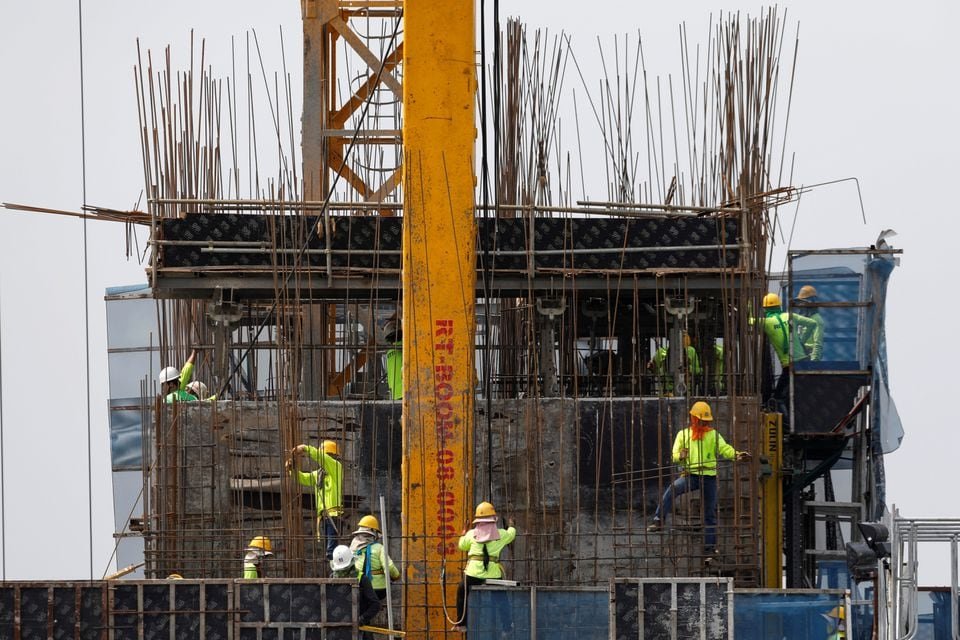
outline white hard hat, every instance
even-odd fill
[[[166,367],[159,373],[158,380],[162,384],[179,379],[180,377],[180,371],[178,368],[171,366]]]
[[[330,563],[332,570],[339,571],[348,568],[353,562],[353,554],[348,546],[344,545],[338,545],[333,551]]]
[[[187,386],[187,390],[200,400],[204,399],[208,394],[208,388],[206,384],[198,380],[190,382]]]

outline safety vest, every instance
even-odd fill
[[[312,472],[305,472],[293,470],[300,485],[314,487],[315,493],[317,516],[321,519],[324,515],[339,516],[342,512],[342,466],[340,462],[316,447],[307,445],[306,450],[309,457],[322,468]],[[322,472],[323,482],[318,481]]]
[[[511,526],[507,529],[499,529],[500,539],[481,543],[474,539],[475,532],[473,528],[459,539],[458,546],[460,550],[468,552],[468,561],[464,571],[466,575],[480,579],[485,579],[489,578],[498,579],[503,577],[503,570],[499,561],[503,549],[515,539],[517,534],[516,528]],[[484,547],[486,547],[488,560],[486,568],[484,568]]]
[[[775,351],[782,366],[789,366],[792,361],[802,361],[808,359],[808,355],[801,338],[801,331],[807,330],[814,331],[819,327],[817,322],[809,318],[796,314],[776,311],[767,313],[763,320],[764,331]],[[791,347],[791,323],[794,328]]]
[[[814,321],[817,326],[811,327],[805,325],[798,327],[797,331],[806,353],[811,361],[818,361],[822,359],[823,342],[824,334],[824,324],[821,314],[817,312],[804,317]]]
[[[391,398],[395,400],[402,399],[403,393],[402,363],[403,359],[400,343],[395,343],[395,347],[387,351],[386,357],[387,382],[391,394]]]
[[[186,390],[187,385],[191,382],[194,367],[193,363],[188,361],[183,366],[180,373],[179,384],[178,389],[166,395],[164,399],[165,403],[186,402],[197,401],[197,398]]]
[[[392,581],[398,579],[400,574],[392,559],[386,556],[385,549],[381,543],[372,543],[356,551],[354,564],[359,576],[368,576],[370,580],[374,590],[382,590],[386,588],[386,580],[383,568],[385,556]]]
[[[654,370],[656,375],[662,386],[662,390],[669,392],[674,391],[673,378],[668,369],[669,348],[661,347],[657,349],[653,358]],[[691,345],[685,348],[686,361],[683,368],[688,375],[698,376],[702,370],[696,349]]]
[[[672,462],[681,464],[687,472],[697,475],[710,476],[716,476],[717,472],[716,468],[718,456],[728,459],[734,459],[738,452],[730,445],[724,439],[715,429],[708,430],[700,440],[692,440],[692,431],[689,427],[679,432],[675,439],[672,451]],[[686,447],[688,451],[686,460],[681,460],[680,451]]]

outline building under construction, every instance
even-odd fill
[[[354,634],[349,585],[330,579],[313,492],[283,470],[294,446],[338,442],[344,470],[343,544],[364,514],[381,516],[390,553],[403,571],[391,594],[393,624],[409,637],[456,637],[455,591],[466,559],[455,544],[482,499],[516,520],[519,536],[502,561],[515,587],[479,587],[471,596],[470,637],[727,638],[738,637],[820,637],[820,614],[839,604],[871,625],[871,608],[850,585],[844,548],[858,524],[884,515],[882,454],[898,428],[887,391],[883,330],[885,286],[897,254],[881,241],[868,248],[789,252],[786,268],[771,275],[771,245],[777,236],[779,207],[796,199],[782,147],[792,87],[786,26],[776,11],[721,18],[698,48],[681,29],[682,78],[648,79],[640,40],[616,44],[601,68],[581,68],[570,41],[510,20],[477,47],[473,3],[405,4],[390,0],[303,0],[304,100],[298,126],[287,73],[272,76],[249,62],[244,76],[219,75],[203,63],[180,72],[147,51],[138,62],[137,86],[148,211],[126,219],[150,226],[149,290],[111,292],[107,305],[141,302],[156,310],[140,343],[150,355],[133,400],[111,404],[114,415],[133,416],[139,450],[122,466],[143,488],[118,508],[118,540],[142,547],[145,580],[76,588],[115,637],[334,638]],[[681,497],[663,530],[647,531],[661,497],[681,470],[671,459],[674,438],[698,400],[710,403],[719,433],[751,459],[719,463],[718,555],[705,556],[703,504],[697,491]],[[770,401],[780,367],[763,334],[761,298],[775,291],[792,313],[819,312],[825,326],[822,358],[788,368],[789,400]],[[162,366],[180,366],[193,350],[213,401],[164,404],[154,379]],[[276,555],[263,582],[240,584],[242,549],[256,535],[270,536]],[[247,130],[275,139],[277,172],[266,177],[240,141]],[[583,84],[573,145],[565,148],[560,105],[575,78]],[[237,100],[237,87],[264,85],[270,107],[257,112]],[[582,156],[581,137],[603,141],[592,172]],[[322,600],[324,612],[299,618],[293,612]],[[815,301],[795,301],[804,285],[820,292]],[[11,612],[31,595],[10,590]],[[184,583],[155,582],[176,572]]]

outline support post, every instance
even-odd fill
[[[452,0],[445,2],[410,2],[405,4],[403,66],[404,145],[403,318],[403,559],[406,570],[404,586],[404,626],[408,637],[441,638],[449,627],[443,606],[454,607],[454,589],[445,590],[440,574],[459,575],[462,555],[456,550],[460,531],[469,520],[473,495],[472,424],[474,415],[476,235],[474,205],[474,168],[476,67],[474,1]]]

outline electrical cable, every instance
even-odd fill
[[[89,550],[89,579],[94,580],[93,553],[93,510],[92,505],[93,493],[92,470],[92,430],[91,407],[90,371],[89,286],[88,245],[87,217],[84,215],[82,222],[83,235],[84,321],[85,343],[85,366],[87,450],[88,518]],[[80,84],[81,151],[82,206],[87,207],[86,143],[85,145],[85,108],[84,81],[82,0],[78,0],[78,28]]]

